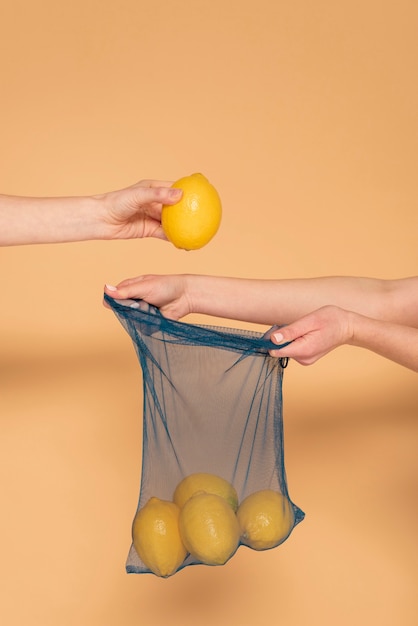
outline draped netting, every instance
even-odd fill
[[[142,301],[117,301],[105,295],[105,299],[131,338],[142,370],[143,412],[142,470],[138,510],[153,496],[171,501],[176,486],[184,476],[197,472],[213,473],[223,477],[235,487],[240,501],[252,492],[263,489],[274,489],[289,498],[284,460],[282,401],[282,386],[284,370],[287,361],[269,356],[268,350],[278,346],[270,342],[268,336],[254,331],[224,327],[200,325],[170,320],[164,317],[157,308]],[[131,545],[126,566],[128,573],[139,573],[148,571]],[[295,525],[303,519],[304,514],[294,503]],[[189,556],[182,566],[198,563]]]

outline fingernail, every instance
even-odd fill
[[[282,334],[280,333],[274,333],[273,336],[274,338],[277,343],[281,343],[282,342],[284,338]]]
[[[172,187],[169,191],[169,197],[171,197],[173,199],[180,199],[180,198],[182,194],[183,193],[181,189],[173,188]]]
[[[139,308],[139,303],[135,302],[134,301],[131,305],[130,303],[130,308],[137,309]]]
[[[116,287],[112,285],[106,284],[106,288],[110,291],[117,291],[117,288]]]

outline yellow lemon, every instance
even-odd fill
[[[175,573],[186,557],[187,553],[180,537],[178,521],[179,517],[179,508],[172,502],[153,497],[137,512],[133,524],[132,533],[134,546],[138,555],[149,569],[158,576],[167,577]]]
[[[206,177],[198,172],[189,176],[184,177],[175,182],[171,187],[182,189],[183,193],[181,200],[174,205],[163,205],[161,221],[163,229],[169,241],[178,248],[188,250],[195,250],[203,247],[212,239],[218,230],[221,221],[222,211],[220,198],[216,190]]]
[[[233,486],[226,480],[214,474],[201,472],[188,475],[178,484],[174,492],[173,500],[181,509],[188,499],[196,493],[201,491],[221,496],[227,501],[235,512],[238,507],[238,498],[237,493]]]
[[[209,565],[223,565],[235,552],[239,544],[240,530],[236,515],[225,499],[218,495],[201,492],[191,497],[184,505],[180,512],[179,521],[180,532],[183,543],[192,556],[202,563]]]
[[[267,489],[255,492],[244,499],[239,506],[237,513],[237,517],[240,527],[242,543],[256,550],[265,550],[276,546],[285,540],[292,530],[294,523],[294,511],[290,500],[277,491]]]

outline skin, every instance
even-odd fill
[[[182,191],[170,188],[172,183],[168,181],[143,180],[127,188],[98,195],[73,197],[41,198],[0,195],[0,246],[6,246],[47,243],[60,243],[91,240],[102,240],[152,237],[166,240],[161,224],[161,213],[163,204],[174,204],[180,200]]]
[[[339,346],[346,344],[367,349],[418,372],[418,277],[384,280],[372,278],[335,276],[303,279],[263,280],[185,274],[164,276],[148,275],[124,280],[115,287],[106,285],[105,290],[109,296],[119,299],[142,299],[158,307],[165,316],[172,319],[179,319],[190,313],[198,313],[262,324],[282,326],[271,335],[271,340],[279,345],[291,341],[290,345],[270,352],[272,356],[292,358],[303,365],[310,365]]]

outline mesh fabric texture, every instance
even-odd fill
[[[221,476],[235,487],[240,501],[248,495],[260,489],[274,489],[289,498],[284,461],[282,402],[282,386],[285,361],[269,356],[268,350],[277,347],[263,334],[247,330],[192,324],[167,319],[154,307],[142,301],[117,301],[105,295],[105,299],[131,338],[142,370],[143,412],[142,470],[138,510],[153,496],[170,501],[175,488],[182,478],[196,472],[207,472]],[[126,565],[127,573],[149,572],[131,544]],[[295,515],[295,525],[303,519],[304,513],[292,502]],[[180,568],[198,563],[190,554]]]

